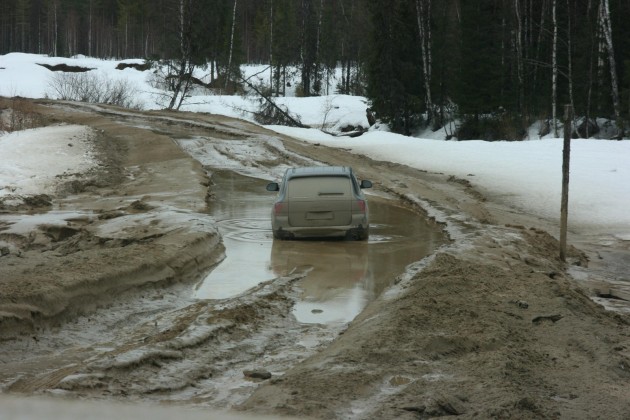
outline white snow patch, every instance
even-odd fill
[[[0,135],[0,197],[10,195],[23,195],[46,194],[54,193],[55,186],[59,183],[59,177],[64,175],[69,176],[73,174],[85,172],[97,164],[95,159],[90,142],[92,131],[89,127],[76,125],[60,125],[26,130]]]

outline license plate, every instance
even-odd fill
[[[308,212],[306,215],[306,219],[309,220],[329,220],[333,219],[333,212],[327,211],[319,211],[317,212]]]

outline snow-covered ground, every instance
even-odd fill
[[[91,135],[91,129],[83,126],[67,125],[32,129],[0,135],[0,197],[14,194],[19,195],[52,194],[59,177],[69,177],[76,173],[81,173],[92,167],[95,163],[92,157],[91,146],[89,139]]]
[[[309,141],[336,147],[347,148],[375,159],[396,162],[429,171],[450,174],[467,179],[490,195],[498,196],[522,211],[559,220],[562,154],[563,143],[561,139],[547,138],[518,142],[444,141],[444,132],[421,134],[417,137],[406,137],[372,127],[368,133],[356,138],[336,137],[317,130],[323,126],[329,129],[347,124],[367,126],[366,98],[341,95],[331,95],[315,98],[286,97],[278,100],[313,130],[273,126],[268,128]],[[573,140],[571,146],[571,174],[569,200],[569,224],[578,223],[615,235],[620,239],[630,241],[630,141]],[[69,147],[70,133],[54,146],[48,133],[57,132],[58,127],[0,135],[0,195],[33,193],[37,186],[43,186],[42,180],[70,169],[58,166],[61,159],[66,165],[90,166],[90,155],[83,147]],[[48,84],[54,73],[37,64],[67,64],[92,68],[101,77],[126,79],[139,88],[138,100],[146,110],[161,108],[156,91],[150,84],[151,73],[133,69],[115,70],[118,61],[108,61],[82,57],[71,59],[12,53],[0,57],[0,96],[20,96],[34,98],[54,97]],[[183,110],[214,113],[251,120],[251,114],[242,111],[254,109],[256,103],[244,97],[201,94],[189,99]],[[265,66],[243,67],[246,77],[260,72]]]

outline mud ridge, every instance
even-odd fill
[[[618,336],[618,330],[628,323],[616,314],[607,313],[580,290],[565,276],[549,277],[550,272],[563,272],[562,262],[545,259],[552,247],[539,245],[533,248],[529,244],[532,234],[524,231],[518,239],[512,229],[505,229],[503,239],[516,249],[528,251],[545,263],[535,270],[517,254],[505,261],[509,269],[499,267],[476,256],[463,255],[456,244],[437,254],[424,269],[399,287],[399,295],[388,294],[370,305],[326,351],[316,355],[284,374],[282,382],[270,383],[258,388],[241,409],[288,415],[306,414],[319,418],[398,418],[410,410],[427,417],[458,414],[466,417],[498,417],[513,418],[554,417],[558,411],[566,413],[593,412],[605,417],[617,418],[618,409],[630,410],[630,403],[620,393],[612,392],[596,400],[589,398],[591,382],[573,383],[565,381],[572,372],[601,384],[614,383],[622,378],[616,371],[625,358],[614,349],[625,349],[630,343],[628,335]],[[552,324],[531,322],[548,313],[557,313],[563,316]],[[581,341],[595,331],[602,339],[597,343]],[[575,395],[570,403],[558,403],[556,396]],[[512,302],[526,301],[529,305],[517,305]],[[486,241],[483,235],[475,240]]]

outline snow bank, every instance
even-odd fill
[[[0,136],[0,197],[10,195],[52,194],[60,176],[87,171],[96,164],[89,139],[93,132],[89,127],[74,125],[61,125],[20,131]]]

